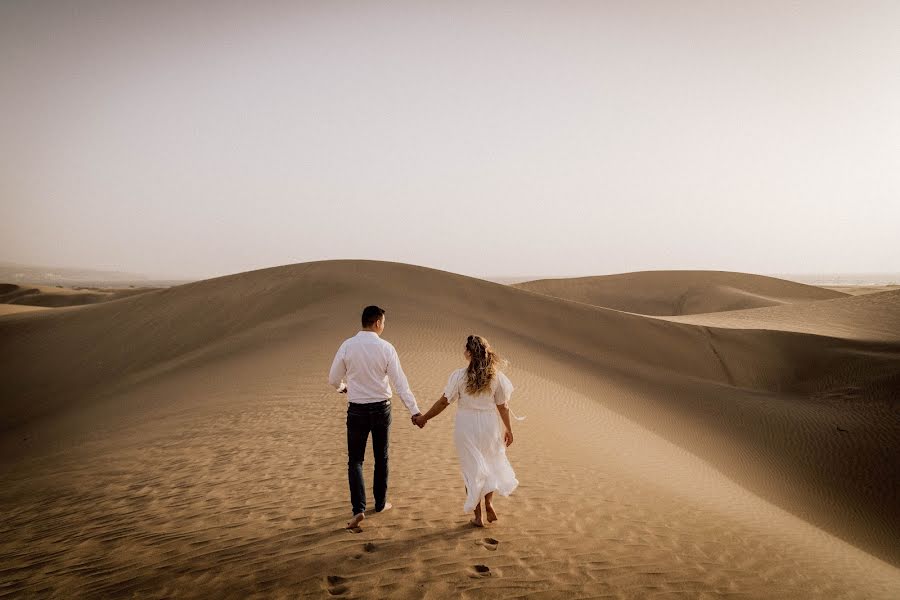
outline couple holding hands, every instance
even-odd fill
[[[421,413],[404,374],[395,348],[380,337],[385,327],[385,310],[376,306],[368,306],[362,311],[362,330],[339,347],[330,371],[329,384],[348,395],[347,425],[348,475],[353,516],[347,528],[357,528],[365,518],[366,496],[362,467],[368,438],[371,432],[375,460],[373,489],[376,513],[393,507],[387,500],[389,432],[391,423],[391,382],[412,415],[412,422],[421,429],[454,402],[458,403],[454,437],[467,494],[463,511],[475,513],[470,523],[479,528],[498,519],[492,501],[494,492],[507,496],[519,485],[504,449],[514,442],[510,418],[524,419],[511,414],[508,403],[514,388],[509,379],[500,370],[504,363],[483,337],[468,335],[463,352],[467,366],[456,370],[451,374],[441,397],[425,414]]]

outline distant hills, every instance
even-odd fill
[[[0,261],[0,282],[9,283],[26,283],[44,285],[119,287],[165,287],[188,282],[188,280],[155,280],[141,274],[127,272],[39,265],[31,265],[7,261]]]

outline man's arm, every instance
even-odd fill
[[[395,349],[391,345],[388,363],[388,375],[393,386],[412,415],[416,415],[421,414],[415,398],[411,390],[407,378],[404,373],[400,364],[399,357]]]
[[[344,361],[344,345],[342,344],[336,354],[332,365],[330,371],[328,380],[330,385],[341,391],[344,389],[343,380],[346,374],[346,365]]]

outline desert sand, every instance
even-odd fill
[[[16,313],[47,310],[47,307],[12,304],[0,304],[0,316]]]
[[[900,289],[900,285],[892,284],[886,285],[845,285],[823,286],[827,289],[850,295],[861,295],[886,291],[891,291]]]
[[[270,268],[75,306],[0,315],[0,370],[3,380],[0,507],[0,597],[645,598],[900,598],[900,413],[900,290],[859,296],[752,275],[706,272],[667,272],[504,285],[419,267],[370,261],[331,261]],[[470,528],[452,440],[452,408],[421,431],[412,425],[401,402],[394,405],[390,495],[394,510],[367,518],[360,534],[343,529],[350,512],[346,478],[345,399],[326,385],[327,369],[340,342],[357,331],[360,308],[373,302],[388,309],[385,337],[396,346],[423,410],[439,397],[449,372],[460,366],[465,335],[480,332],[510,361],[514,410],[528,419],[514,424],[516,441],[508,452],[521,484],[512,497],[495,501],[501,520],[485,529]]]
[[[15,306],[59,307],[78,306],[117,299],[153,290],[153,288],[144,288],[130,289],[95,287],[71,287],[59,285],[52,286],[37,284],[26,284],[0,283],[0,304]]]
[[[604,276],[561,279],[545,279],[515,284],[517,288],[588,304],[646,315],[682,315],[744,309],[842,297],[842,292],[770,277],[741,273],[713,271],[648,271]]]

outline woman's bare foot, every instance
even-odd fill
[[[355,515],[347,524],[347,529],[354,529],[360,526],[360,524],[365,518],[365,514],[366,513],[362,512]]]
[[[497,521],[498,517],[492,505],[486,503],[485,509],[487,520],[490,523]]]
[[[484,526],[480,504],[475,508],[474,514],[474,518],[470,520],[470,524],[476,527],[483,528]]]

